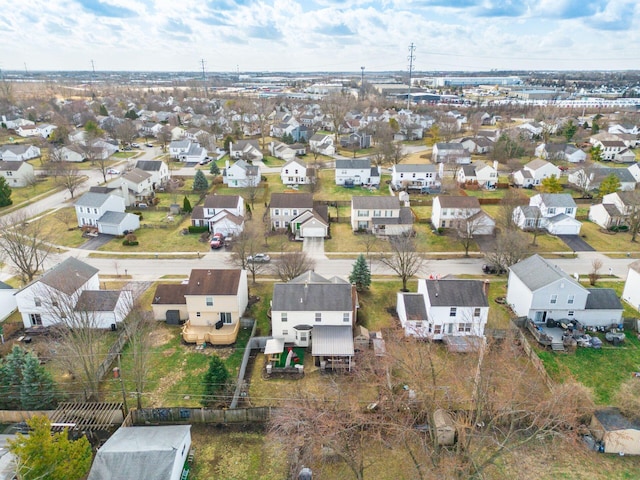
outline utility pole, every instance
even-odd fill
[[[408,58],[409,62],[409,79],[407,104],[407,108],[409,111],[411,102],[410,98],[412,82],[413,67],[415,59],[415,44],[412,42],[409,47],[409,54]]]
[[[113,369],[114,377],[119,379],[121,387],[123,399],[124,415],[126,417],[129,411],[127,403],[126,394],[125,388],[122,376],[121,363],[121,356],[122,355],[118,354],[117,359],[118,366]]]
[[[205,63],[204,59],[201,59],[202,77],[202,79],[204,87],[205,92],[205,96],[208,96],[207,84],[206,83]]]
[[[360,87],[361,93],[361,100],[364,100],[365,93],[364,82],[364,76],[365,66],[361,66],[361,89]]]

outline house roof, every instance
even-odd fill
[[[22,168],[25,163],[26,162],[20,161],[0,161],[0,171],[17,171],[21,168]]]
[[[607,177],[613,175],[617,177],[620,182],[628,182],[635,183],[635,178],[627,168],[601,167],[594,167],[586,170],[586,172],[589,177],[592,183],[599,183]],[[593,179],[591,180],[591,175],[593,175]]]
[[[436,143],[437,150],[457,150],[455,151],[461,150],[465,150],[464,146],[462,144],[458,143]]]
[[[429,172],[434,173],[437,171],[437,167],[432,164],[397,164],[393,166],[393,170],[398,173],[427,173]]]
[[[240,195],[219,195],[215,194],[213,195],[206,195],[204,203],[204,208],[213,209],[224,209],[237,208],[239,204],[240,200]]]
[[[639,273],[640,273],[640,260],[637,260],[635,261],[629,265],[629,269],[633,270]]]
[[[313,331],[312,356],[354,356],[354,349],[352,333],[352,329],[350,325],[345,326],[314,326]]]
[[[189,148],[191,144],[191,140],[187,139],[183,139],[185,140],[176,140],[171,142],[169,146],[170,149],[184,149]]]
[[[338,278],[327,279],[312,272],[307,272],[287,283],[278,283],[274,285],[272,301],[272,311],[311,311],[315,312],[330,311],[339,311],[350,312],[353,307],[353,294],[351,284]]]
[[[413,213],[410,207],[401,207],[399,211],[399,215],[396,217],[373,217],[371,222],[375,225],[412,225],[414,222],[414,218]]]
[[[437,198],[440,204],[441,208],[471,208],[469,209],[481,208],[478,200],[476,197],[458,196],[439,196],[435,198]]]
[[[146,171],[159,171],[162,167],[163,161],[157,160],[158,161],[152,160],[138,160],[135,166],[139,169]]]
[[[341,169],[367,169],[371,168],[371,164],[370,159],[338,159],[335,161],[335,165],[336,170]]]
[[[475,165],[471,164],[467,165],[462,165],[460,168],[465,176],[466,177],[475,177],[476,175],[476,169]]]
[[[97,452],[89,475],[87,480],[108,480],[142,478],[163,480],[171,478],[173,467],[177,456],[181,455],[180,448],[190,436],[190,425],[174,425],[172,426],[148,426],[122,427],[117,430]]]
[[[424,295],[416,293],[404,293],[401,297],[404,303],[406,315],[407,320],[427,320],[427,315],[426,308],[424,300]]]
[[[107,211],[102,215],[98,221],[99,223],[113,225],[119,225],[130,215],[134,215],[129,213],[112,211]]]
[[[528,287],[530,291],[534,291],[547,285],[559,280],[568,281],[584,290],[584,288],[577,281],[561,269],[547,260],[536,254],[509,267],[510,270]]]
[[[534,219],[540,217],[541,213],[539,207],[535,206],[520,206],[518,207],[524,216],[524,218],[530,219]]]
[[[87,192],[78,199],[75,204],[76,206],[91,207],[100,207],[107,201],[110,196],[109,194],[105,193]]]
[[[8,144],[6,145],[1,145],[0,148],[0,153],[4,152],[5,151],[10,151],[16,155],[18,155],[23,154],[29,150],[32,146],[31,144]]]
[[[0,281],[0,290],[5,289],[9,289],[14,290],[14,287],[11,286],[4,282]]]
[[[596,310],[622,310],[623,308],[622,304],[615,291],[609,288],[590,288],[588,297],[586,302],[585,309]]]
[[[118,290],[85,290],[81,293],[74,310],[78,311],[113,312],[117,305],[119,299],[122,292]]]
[[[397,197],[393,196],[352,196],[352,207],[355,209],[400,209],[400,203]]]
[[[37,281],[70,295],[87,282],[92,277],[98,273],[98,269],[79,260],[73,257],[69,257],[43,274]]]
[[[640,430],[640,422],[632,420],[622,415],[619,409],[615,408],[604,408],[606,409],[595,410],[594,415],[606,431],[610,431],[630,429]]]
[[[269,208],[313,208],[313,195],[309,193],[272,193],[270,201]]]
[[[156,289],[153,299],[152,304],[161,305],[165,305],[186,304],[185,296],[187,289],[187,284],[181,284],[173,285],[169,284],[159,284]]]
[[[544,167],[548,165],[552,165],[551,163],[543,159],[535,159],[525,164],[524,169],[534,170],[534,171],[540,168]]]
[[[242,271],[238,269],[193,269],[191,272],[185,295],[235,295],[238,293]]]
[[[488,307],[488,302],[487,297],[484,292],[484,282],[480,280],[441,279],[439,280],[420,280],[425,282],[428,296],[431,306],[476,307]]]
[[[562,193],[542,193],[538,194],[541,198],[543,204],[547,207],[553,207],[566,208],[571,207],[576,208],[576,204],[571,195]]]

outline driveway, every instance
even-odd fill
[[[588,251],[595,251],[595,248],[594,248],[578,235],[557,235],[565,244],[575,252]]]
[[[326,259],[324,252],[324,238],[307,237],[303,239],[303,250],[309,257],[314,258]]]
[[[491,252],[495,250],[496,243],[496,239],[494,235],[474,235],[473,238],[477,244],[480,251],[484,253]]]
[[[78,247],[79,249],[88,250],[96,250],[100,247],[106,244],[115,237],[114,236],[105,234],[98,234],[98,237],[90,237],[85,243]]]

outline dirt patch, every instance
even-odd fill
[[[170,348],[162,352],[163,356],[168,357],[173,356],[171,355],[175,354],[176,350],[175,348]]]
[[[152,347],[156,347],[164,345],[170,342],[174,338],[174,333],[165,329],[155,329],[150,333],[151,345]]]

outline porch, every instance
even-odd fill
[[[224,324],[219,328],[215,325],[192,325],[190,321],[187,321],[182,328],[182,338],[187,343],[194,343],[200,345],[206,343],[213,345],[230,345],[235,343],[239,330],[240,322],[235,322],[231,324]]]

